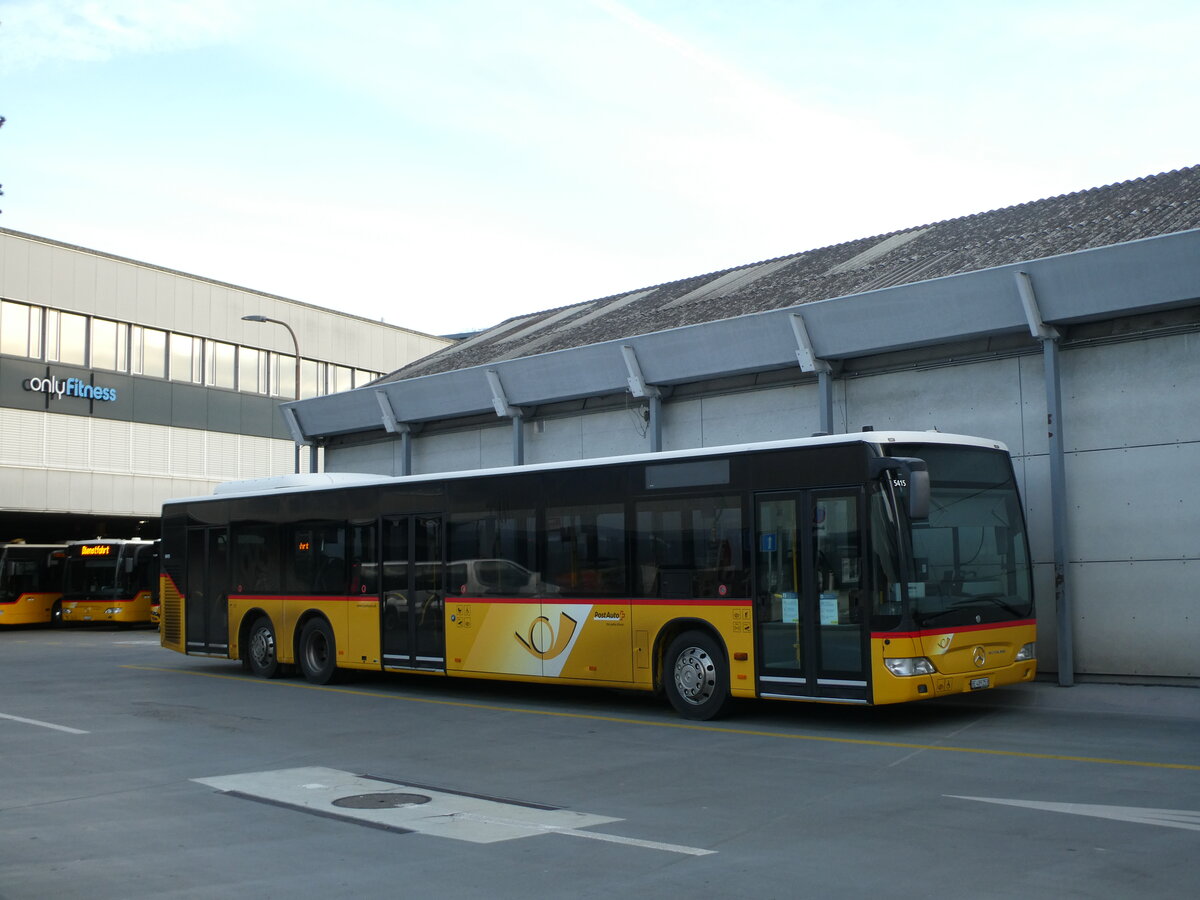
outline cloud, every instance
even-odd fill
[[[114,0],[80,3],[69,0],[18,0],[4,6],[2,23],[5,51],[0,60],[0,71],[20,71],[51,62],[102,62],[129,52],[159,52],[203,45],[221,39],[237,27],[239,19],[234,0]]]

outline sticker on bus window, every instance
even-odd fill
[[[794,592],[785,592],[782,596],[782,621],[785,623],[795,623],[799,622],[799,608],[798,595]]]

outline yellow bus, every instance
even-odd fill
[[[152,620],[152,607],[158,603],[159,573],[159,542],[139,539],[98,539],[93,541],[74,541],[66,544],[62,601],[62,620],[64,624],[106,622],[122,625],[149,624]]]
[[[212,496],[170,501],[163,507],[162,645],[181,653],[241,660],[248,671],[269,678],[298,669],[311,683],[326,684],[353,669],[590,685],[662,692],[684,718],[712,719],[735,697],[862,704],[899,703],[1033,680],[1036,670],[1034,605],[1026,530],[1010,457],[1002,444],[981,439],[932,433],[870,431],[856,434],[402,478],[327,473],[224,484]]]
[[[57,624],[61,617],[62,568],[64,544],[29,544],[14,542],[0,546],[0,626],[35,624]]]

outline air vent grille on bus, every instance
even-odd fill
[[[172,579],[165,577],[160,580],[161,611],[161,641],[163,645],[168,645],[177,647],[181,646],[182,636],[182,598]]]

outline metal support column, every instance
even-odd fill
[[[816,356],[814,352],[812,342],[804,319],[798,314],[792,314],[790,318],[797,345],[796,355],[802,372],[815,373],[818,379],[819,398],[818,403],[820,431],[827,434],[834,434],[833,413],[833,388],[832,367],[829,362]]]
[[[1032,335],[1042,342],[1047,413],[1056,627],[1057,631],[1058,681],[1060,686],[1072,686],[1074,681],[1073,604],[1069,589],[1067,549],[1068,545],[1065,452],[1062,430],[1060,343],[1061,334],[1058,329],[1045,323],[1038,305],[1031,278],[1027,273],[1017,271],[1015,278]]]
[[[513,433],[512,435],[513,447],[513,465],[518,466],[524,464],[524,440],[523,417],[519,414],[511,416]]]
[[[1060,348],[1057,340],[1043,340],[1048,430],[1054,564],[1055,604],[1057,629],[1058,679],[1059,686],[1072,686],[1074,682],[1073,622],[1073,608],[1068,579],[1067,538],[1067,515],[1065,455],[1062,431],[1062,417],[1060,375]]]
[[[513,433],[512,445],[513,449],[513,466],[524,465],[524,449],[523,412],[520,408],[510,405],[497,370],[487,370],[486,375],[492,394],[492,403],[499,417],[512,419]]]
[[[662,398],[658,393],[648,398],[649,408],[649,434],[652,452],[658,452],[662,450]]]
[[[407,476],[413,474],[412,469],[412,435],[410,426],[404,425],[399,432],[401,445],[400,450],[400,476]]]
[[[292,436],[295,447],[295,473],[301,473],[300,461],[301,455],[300,446],[311,446],[300,425],[296,413],[292,408],[284,406],[282,410],[285,422]],[[315,447],[310,458],[310,471],[315,471]]]
[[[631,395],[636,399],[647,399],[649,407],[649,426],[648,433],[652,452],[662,451],[662,392],[658,386],[646,383],[634,346],[624,345],[621,349],[627,372],[627,381]]]
[[[820,430],[827,434],[834,434],[833,417],[833,378],[830,370],[818,371],[819,410],[820,414]]]
[[[399,435],[401,443],[400,476],[406,476],[412,474],[412,457],[411,426],[399,420],[385,390],[377,389],[374,393],[379,406],[385,431]]]

